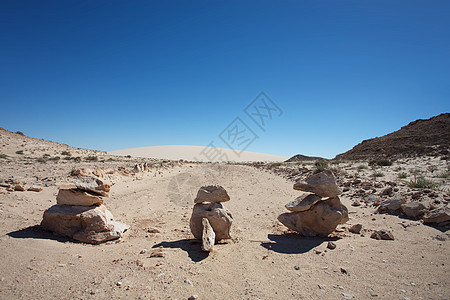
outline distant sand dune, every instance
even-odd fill
[[[109,151],[109,154],[122,156],[129,155],[136,157],[154,158],[163,159],[177,160],[181,159],[193,161],[213,161],[211,162],[226,161],[242,162],[251,161],[259,161],[276,162],[285,161],[287,157],[260,153],[243,151],[238,154],[231,149],[217,148],[198,146],[171,145],[167,146],[157,146],[134,148],[125,149],[121,150]]]

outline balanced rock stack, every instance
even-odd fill
[[[294,189],[312,193],[303,195],[285,205],[290,212],[281,214],[278,219],[281,223],[290,229],[296,231],[305,236],[327,236],[335,230],[338,224],[342,224],[348,221],[348,210],[340,201],[338,196],[341,192],[336,183],[336,179],[334,175],[331,171],[327,170],[310,176],[305,182],[298,182],[294,184]]]
[[[113,220],[113,216],[109,210],[103,205],[104,197],[109,197],[110,185],[97,178],[91,177],[82,177],[73,181],[76,187],[70,188],[60,188],[57,198],[57,203],[45,211],[41,225],[44,229],[87,243],[96,244],[119,238],[130,226]]]
[[[195,203],[190,221],[190,228],[192,233],[196,239],[202,240],[202,250],[207,251],[212,251],[213,249],[214,243],[223,239],[230,239],[230,230],[233,219],[230,211],[223,206],[221,202],[225,202],[231,200],[225,189],[221,186],[216,185],[214,186],[203,186],[200,188],[194,201]]]

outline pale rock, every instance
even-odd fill
[[[104,205],[96,206],[76,206],[62,205],[56,204],[45,211],[41,225],[45,229],[74,239],[80,241],[88,243],[96,244],[120,238],[122,234],[129,226],[119,222],[112,221],[112,214],[108,211]]]
[[[110,189],[110,185],[102,180],[101,179],[87,176],[84,176],[74,180],[74,183],[78,189],[79,189],[95,193],[105,197],[108,197]]]
[[[348,210],[340,201],[338,197],[335,197],[320,201],[314,205],[307,211],[284,213],[279,216],[278,219],[283,225],[305,236],[322,236],[326,237],[336,229],[337,225],[342,224],[348,221]]]
[[[401,209],[406,216],[413,218],[415,218],[422,215],[426,212],[427,212],[427,209],[422,203],[418,202],[413,202],[409,203],[401,204]]]
[[[195,204],[193,210],[192,215],[190,221],[190,228],[192,233],[196,239],[202,240],[203,230],[203,226],[202,219],[204,218],[208,219],[209,222],[215,233],[215,240],[219,241],[223,239],[231,239],[230,232],[231,225],[233,220],[231,212],[227,209],[220,203],[211,202],[209,203],[201,203]]]
[[[302,182],[298,182],[294,184],[294,189],[313,193],[320,197],[334,197],[338,196],[341,192],[340,188],[336,185],[336,179],[333,173],[329,170],[326,170],[319,173],[313,175],[306,179],[306,183]]]
[[[222,186],[218,185],[212,185],[210,186],[203,186],[199,189],[196,197],[194,201],[195,204],[199,203],[208,202],[225,202],[230,200],[230,198],[228,194],[224,188]]]
[[[36,192],[40,192],[44,189],[42,187],[34,186],[31,187],[26,190]]]
[[[57,204],[66,205],[79,205],[84,206],[99,205],[103,204],[103,198],[95,194],[75,188],[71,189],[66,189],[60,188],[57,197]]]
[[[202,249],[203,251],[212,252],[215,241],[215,233],[209,222],[207,218],[203,218],[202,221],[203,226],[202,243]]]
[[[321,200],[322,198],[314,194],[305,194],[303,195],[298,197],[294,200],[286,204],[285,206],[288,210],[293,211],[305,211],[309,209],[315,204]]]

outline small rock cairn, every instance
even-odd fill
[[[221,202],[225,202],[231,200],[225,189],[221,186],[216,185],[214,186],[203,186],[200,188],[194,201],[195,203],[190,221],[190,228],[192,233],[196,239],[202,240],[202,251],[212,251],[215,242],[225,239],[231,239],[230,230],[233,219],[230,211],[223,206]]]
[[[338,224],[342,224],[348,221],[348,210],[340,201],[338,196],[341,192],[336,183],[336,179],[333,173],[329,169],[311,176],[304,182],[296,182],[293,189],[312,193],[303,195],[288,203],[284,206],[291,212],[281,214],[278,219],[281,223],[290,229],[295,231],[305,236],[327,236],[335,230]]]
[[[129,227],[128,225],[113,220],[113,216],[103,203],[105,197],[109,197],[110,185],[97,178],[91,177],[82,177],[74,180],[75,188],[60,188],[57,197],[57,203],[45,211],[41,225],[45,230],[55,232],[61,235],[69,237],[82,242],[96,244],[120,238]]]

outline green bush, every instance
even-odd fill
[[[412,180],[408,183],[408,186],[412,188],[429,189],[437,189],[439,186],[440,185],[436,183],[431,180],[427,179],[423,177],[419,177]]]
[[[6,154],[0,154],[0,158],[5,159],[8,157]]]
[[[315,171],[316,173],[320,172],[328,168],[328,163],[325,161],[317,161],[314,163]]]

